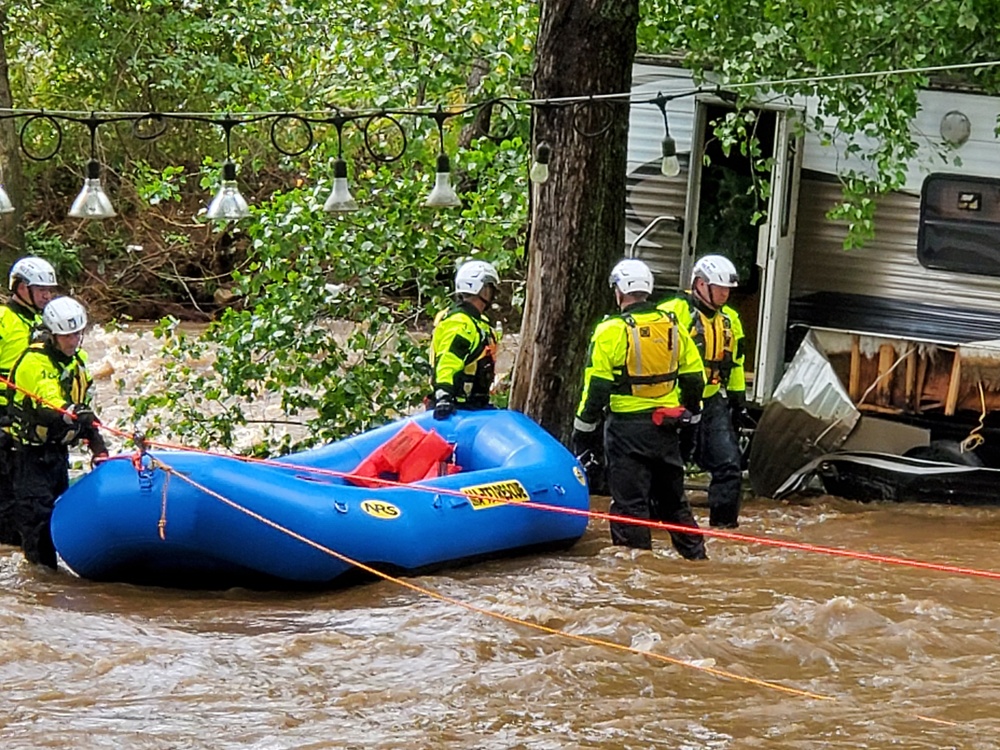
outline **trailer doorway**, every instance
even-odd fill
[[[790,284],[801,140],[795,129],[795,112],[783,109],[757,108],[739,111],[718,99],[710,98],[696,100],[691,140],[685,222],[679,281],[683,289],[689,285],[691,269],[698,256],[721,253],[734,262],[740,274],[740,286],[731,293],[729,304],[740,314],[746,337],[746,367],[748,379],[748,397],[761,404],[768,399],[783,370],[784,340]],[[747,133],[755,136],[757,152],[751,155],[748,141],[726,144],[717,133],[717,126],[728,118],[743,118]],[[754,170],[754,163],[769,165],[764,171]]]

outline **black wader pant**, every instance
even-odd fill
[[[3,431],[0,435],[0,544],[20,546],[21,542],[16,520],[16,500],[13,493],[13,485],[12,478],[14,457],[11,448],[11,437]]]
[[[14,452],[13,479],[15,490],[17,524],[25,556],[32,563],[45,565],[53,569],[57,569],[57,558],[50,531],[50,523],[54,502],[69,486],[68,458],[68,447],[60,445],[18,445]]]
[[[611,514],[647,519],[698,528],[684,493],[684,466],[680,455],[678,431],[675,426],[656,426],[649,414],[608,414],[605,429],[605,454],[608,480],[612,497]],[[612,543],[636,548],[651,549],[651,532],[648,527],[618,522],[610,522]],[[686,559],[706,559],[705,544],[701,534],[688,534],[671,531],[670,535],[674,548]]]
[[[741,496],[741,455],[728,398],[720,392],[705,400],[698,431],[695,461],[704,470],[711,474],[708,496],[710,527],[734,528],[738,526]]]

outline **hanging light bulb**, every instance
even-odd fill
[[[323,206],[324,211],[335,213],[350,212],[360,209],[350,192],[347,180],[347,165],[345,160],[339,157],[334,163],[334,177],[333,190]]]
[[[434,187],[423,205],[430,207],[461,207],[461,202],[454,190],[451,183],[450,165],[447,155],[442,152],[438,154]]]
[[[223,221],[236,220],[248,217],[251,215],[247,202],[241,194],[236,181],[236,166],[232,161],[227,159],[223,166],[223,179],[222,184],[208,207],[206,215],[208,219]]]
[[[434,116],[439,132],[439,153],[437,157],[435,184],[424,205],[430,207],[460,207],[462,203],[452,187],[449,159],[444,150],[444,144],[443,125],[449,115],[443,112],[440,104]]]
[[[100,165],[98,161],[92,158],[87,165],[87,174],[82,189],[73,202],[68,215],[75,218],[88,219],[102,219],[114,217],[116,213],[108,197],[103,188],[100,177]]]
[[[661,144],[662,159],[661,162],[661,172],[664,176],[671,177],[677,176],[680,172],[680,164],[677,157],[676,142],[670,134],[668,118],[666,106],[670,98],[659,92],[657,96],[653,101],[661,110],[663,117],[665,134]]]
[[[664,176],[671,177],[677,176],[680,172],[680,164],[677,156],[675,139],[668,135],[661,142],[662,149],[661,172]]]
[[[16,210],[7,192],[2,184],[0,184],[0,214],[12,213]]]
[[[537,145],[535,157],[529,172],[529,179],[536,184],[541,184],[547,181],[549,177],[549,169],[548,165],[551,153],[551,148],[546,142],[542,142]]]

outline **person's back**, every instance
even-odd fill
[[[653,288],[653,274],[643,262],[627,258],[614,267],[610,280],[620,312],[599,322],[591,339],[581,399],[574,422],[573,451],[579,456],[601,452],[600,423],[604,422],[603,447],[612,499],[610,512],[617,516],[657,520],[698,528],[684,495],[682,462],[677,439],[677,424],[698,420],[703,381],[701,360],[691,339],[671,315],[659,310],[647,299]],[[651,548],[650,528],[622,521],[610,522],[612,543],[640,548]],[[701,559],[707,556],[701,535],[670,531],[674,547],[687,559]]]

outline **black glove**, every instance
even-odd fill
[[[97,464],[97,459],[103,459],[109,456],[108,450],[106,444],[102,435],[95,429],[92,435],[88,440],[90,450],[92,455],[91,466],[93,467]]]
[[[70,425],[76,424],[82,428],[87,428],[92,427],[97,419],[95,412],[88,406],[81,404],[72,404],[65,410],[64,419]]]
[[[443,420],[451,416],[456,410],[456,403],[453,396],[449,394],[445,394],[437,397],[434,408],[433,417],[436,420]]]
[[[685,408],[677,421],[677,424],[682,427],[695,427],[701,422],[701,413],[694,413]]]
[[[591,431],[583,431],[578,429],[574,429],[571,439],[571,450],[576,457],[582,461],[589,454],[590,460],[597,461],[602,454],[603,450],[603,437],[601,429],[595,429]]]

